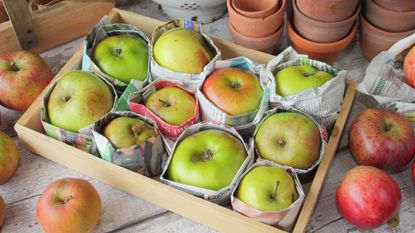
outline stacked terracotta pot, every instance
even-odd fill
[[[269,53],[274,53],[278,47],[279,42],[283,31],[283,17],[285,10],[286,0],[227,0],[227,6],[229,14],[229,25],[230,31],[236,43],[248,48],[259,50]]]
[[[363,11],[360,19],[361,27],[361,36],[360,41],[363,54],[369,61],[382,51],[386,50],[396,42],[403,38],[415,33],[415,0],[365,0],[363,3]]]
[[[353,40],[357,30],[357,21],[360,11],[360,7],[359,0],[292,0],[292,6],[293,10],[288,25],[288,34],[293,45],[296,50],[301,53],[307,54],[313,59],[320,60],[329,63],[333,63],[342,50]]]

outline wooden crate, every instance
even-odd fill
[[[37,42],[30,50],[36,53],[39,53],[80,37],[85,35],[99,20],[113,8],[114,4],[113,0],[104,0],[100,1],[66,1],[60,2],[43,9],[34,11],[32,14],[32,22],[33,26],[32,30],[37,39]],[[11,22],[10,20],[5,22],[0,22],[0,54],[7,52],[21,49]],[[4,18],[4,10],[0,12],[0,17]]]
[[[188,218],[206,225],[223,232],[251,233],[256,232],[286,232],[276,228],[263,224],[233,211],[191,195],[113,164],[46,136],[40,122],[41,98],[39,97],[29,109],[24,113],[15,126],[18,135],[28,150],[87,175],[95,178],[114,187],[146,200]],[[313,180],[309,186],[303,206],[292,232],[304,232],[312,214],[330,164],[334,156],[343,131],[344,126],[352,105],[356,90],[356,84],[352,81],[348,81],[345,95],[341,110],[329,139],[327,148]],[[153,29],[163,22],[118,9],[113,9],[109,15],[113,22],[119,22],[128,23],[136,26],[142,30],[148,35],[152,34]],[[248,49],[213,37],[214,42],[222,52],[223,58],[229,58],[244,55],[259,63],[265,63],[272,59],[271,55]],[[81,47],[56,76],[55,79],[70,70],[80,68],[82,53]]]

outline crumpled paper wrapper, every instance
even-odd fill
[[[320,133],[320,152],[317,160],[313,163],[311,167],[307,169],[303,169],[293,168],[298,174],[306,174],[310,172],[316,168],[320,163],[326,149],[327,145],[328,137],[329,137],[328,132],[325,126],[316,121],[313,117],[306,113],[290,106],[282,106],[275,108],[266,112],[264,117],[258,125],[254,132],[252,139],[250,142],[250,147],[253,147],[255,152],[258,157],[257,161],[266,160],[262,158],[256,147],[254,140],[258,130],[263,122],[269,117],[275,114],[282,112],[296,112],[301,114],[312,120],[317,127]],[[279,165],[290,167],[284,164]],[[275,162],[273,163],[280,164]]]
[[[112,112],[108,114],[95,123],[93,127],[92,133],[98,149],[100,156],[105,160],[141,174],[145,176],[153,177],[161,174],[163,168],[168,156],[163,144],[163,139],[155,123],[150,119],[131,112],[122,111],[124,112]],[[107,138],[102,133],[106,126],[108,124],[114,119],[122,116],[136,118],[142,120],[151,125],[153,125],[154,129],[157,133],[156,137],[149,138],[148,140],[141,144],[134,145],[126,148],[115,148]]]
[[[159,128],[161,133],[166,136],[173,139],[179,137],[184,130],[190,126],[199,122],[200,118],[200,108],[199,101],[195,94],[196,94],[196,90],[190,90],[183,87],[180,83],[171,81],[163,80],[156,80],[148,85],[140,91],[135,93],[130,96],[129,102],[129,106],[131,111],[150,118],[154,120]],[[163,120],[154,113],[143,104],[149,96],[156,91],[165,87],[171,87],[171,86],[179,88],[187,92],[193,96],[196,100],[196,104],[195,115],[190,119],[178,126],[173,125],[169,124]]]
[[[94,72],[99,76],[104,78],[114,85],[115,88],[120,96],[119,101],[115,104],[115,109],[119,111],[128,111],[128,99],[131,94],[139,90],[149,82],[150,76],[150,40],[144,33],[133,25],[125,24],[111,24],[108,16],[104,16],[90,32],[89,32],[84,41],[82,64],[82,70]],[[111,76],[106,74],[102,71],[99,68],[93,61],[92,56],[94,49],[102,40],[115,35],[131,35],[142,39],[147,42],[148,48],[148,70],[146,79],[142,81],[138,80],[131,80],[130,83],[125,83]]]
[[[226,124],[235,128],[241,135],[245,136],[251,134],[255,129],[255,124],[259,122],[263,116],[265,112],[269,107],[270,90],[267,86],[267,78],[264,74],[265,68],[263,65],[257,64],[245,57],[238,57],[230,59],[217,61],[215,64],[215,69],[227,68],[228,67],[239,68],[254,74],[259,78],[263,91],[263,96],[259,107],[254,111],[248,113],[237,115],[229,115],[224,112],[213,104],[203,93],[200,88],[197,91],[197,96],[200,102],[203,120],[210,121],[221,124]]]
[[[228,204],[230,199],[231,192],[234,186],[237,179],[245,170],[249,166],[253,163],[253,157],[254,155],[253,150],[250,149],[235,129],[225,125],[221,125],[210,122],[202,122],[197,124],[193,125],[185,130],[182,135],[178,138],[174,145],[171,155],[168,159],[166,165],[163,170],[161,177],[161,182],[196,196],[215,203],[222,205]],[[173,153],[178,144],[187,137],[196,133],[203,130],[207,130],[209,129],[215,129],[224,131],[232,135],[238,139],[243,144],[245,148],[247,153],[247,157],[244,162],[241,166],[234,179],[229,186],[223,188],[223,189],[216,191],[198,187],[184,184],[172,181],[168,179],[166,173],[168,169]]]
[[[405,74],[403,70],[403,62],[406,55],[410,48],[415,45],[415,33],[395,43],[389,50],[382,52],[372,59],[367,68],[365,76],[362,82],[358,86],[357,90],[361,93],[372,96],[376,101],[377,107],[385,108],[397,112],[405,117],[412,125],[415,131],[415,89],[410,86],[406,83]]]
[[[205,77],[211,73],[214,67],[215,62],[220,59],[221,53],[219,49],[215,46],[213,41],[204,33],[200,22],[196,22],[189,20],[178,19],[174,19],[156,28],[152,35],[151,45],[150,49],[151,59],[151,76],[153,81],[160,79],[175,81],[180,82],[184,85],[185,88],[192,89],[196,89],[202,84]],[[195,31],[200,33],[203,37],[207,45],[210,49],[214,56],[212,60],[206,65],[201,73],[197,74],[175,72],[168,69],[159,65],[156,61],[153,56],[153,47],[158,38],[166,31],[177,27],[181,27],[191,29]]]
[[[343,70],[338,70],[331,66],[325,63],[307,58],[307,56],[298,54],[292,47],[289,47],[275,57],[267,64],[266,69],[268,80],[268,86],[271,92],[270,99],[270,103],[272,108],[279,106],[291,106],[309,114],[323,124],[328,128],[332,127],[341,109],[341,105],[345,91],[347,71]],[[307,89],[293,95],[285,97],[278,95],[275,90],[276,90],[275,74],[282,69],[291,66],[306,65],[306,64],[316,68],[319,70],[325,71],[333,75],[335,77],[320,87]]]
[[[251,218],[269,225],[275,226],[284,230],[289,231],[293,224],[296,219],[302,205],[305,195],[295,170],[290,167],[278,165],[270,161],[258,161],[247,169],[238,179],[234,188],[232,192],[231,199],[232,206],[234,210],[242,214]],[[269,166],[282,168],[292,175],[298,194],[298,199],[287,208],[279,211],[262,211],[255,208],[243,202],[235,197],[235,193],[238,187],[240,182],[245,175],[254,168],[260,166]]]
[[[41,122],[44,129],[47,135],[55,139],[94,155],[99,156],[98,150],[92,135],[92,131],[93,124],[87,126],[83,128],[77,133],[71,132],[55,126],[50,124],[49,117],[47,111],[47,106],[49,97],[57,82],[60,78],[51,85],[49,89],[45,94],[42,99],[41,118]],[[113,93],[114,99],[114,106],[117,101],[118,97],[114,87],[106,80],[98,76],[97,77],[104,81]]]

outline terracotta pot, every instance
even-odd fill
[[[280,27],[282,23],[286,4],[286,0],[281,0],[279,9],[272,15],[264,18],[250,18],[242,15],[237,12],[231,5],[231,0],[227,0],[227,4],[229,15],[229,20],[236,29],[241,33],[248,37],[253,37],[260,38],[268,36],[274,34]]]
[[[351,17],[355,11],[360,0],[297,0],[298,9],[305,15],[311,18],[319,21],[328,22],[335,22],[345,20]]]
[[[277,0],[258,0],[254,1],[250,0],[231,0],[231,5],[238,13],[247,17],[255,18],[259,18],[268,16],[274,13],[278,10],[279,2],[281,1]]]
[[[372,0],[364,0],[364,14],[366,18],[370,23],[379,28],[386,31],[395,32],[405,32],[411,30],[415,28],[415,11],[403,12],[399,12],[388,10],[382,7],[377,4]]]
[[[293,3],[294,21],[294,25],[297,32],[302,36],[312,41],[319,42],[330,42],[337,41],[343,38],[348,35],[353,25],[356,21],[360,12],[360,5],[356,9],[354,14],[349,18],[345,20],[337,22],[324,22],[315,20],[304,15],[298,8],[296,2],[300,2],[294,0]]]
[[[292,17],[289,21],[287,29],[289,37],[296,51],[300,53],[309,55],[310,58],[313,59],[325,62],[329,64],[334,63],[337,57],[341,52],[344,49],[351,43],[357,31],[357,25],[358,27],[357,21],[351,31],[346,37],[338,41],[327,43],[321,43],[308,40],[297,33],[293,27],[292,22]]]
[[[362,15],[360,18],[361,29],[360,42],[361,49],[364,56],[368,61],[372,60],[373,58],[382,51],[389,49],[393,44],[402,39],[414,33],[415,33],[415,29],[405,32],[390,32],[384,31],[376,27],[368,22]]]
[[[262,51],[268,53],[273,54],[276,50],[280,41],[284,26],[283,27],[283,23],[278,30],[274,33],[271,35],[265,37],[259,38],[245,36],[245,35],[241,33],[229,22],[229,26],[231,34],[237,44],[241,45],[245,47],[253,49]]]
[[[393,11],[405,12],[410,11],[414,11],[415,9],[415,1],[413,0],[375,0],[376,3],[380,6],[386,9]]]

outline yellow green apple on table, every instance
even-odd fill
[[[259,108],[263,95],[263,91],[258,77],[253,73],[237,68],[223,68],[214,71],[212,74],[207,77],[203,84],[202,89],[203,94],[217,107],[229,115],[236,115],[254,111]]]
[[[155,60],[159,65],[175,72],[188,73],[201,73],[206,65],[213,59],[213,55],[201,34],[190,29],[184,28],[173,28],[163,33],[155,42],[153,50],[153,56]]]
[[[168,124],[178,126],[184,123],[194,117],[196,113],[196,101],[194,97],[190,94],[184,90],[178,87],[168,86],[160,89],[151,94],[145,101],[145,106],[151,111],[159,117]]]
[[[12,177],[16,170],[18,165],[19,159],[19,152],[16,144],[13,139],[4,133],[0,131],[0,184],[4,184],[5,183]]]
[[[303,114],[296,112],[277,112],[264,120],[260,125],[254,137],[255,146],[261,158],[266,159],[281,164],[304,170],[309,169],[319,157],[321,142],[319,130],[315,123]]]
[[[102,40],[94,49],[92,57],[93,60],[102,72],[125,83],[130,83],[131,80],[138,80],[143,81],[146,79],[148,70],[148,46],[145,40],[133,35],[114,35]]]
[[[235,137],[224,131],[215,129],[207,129],[198,132],[183,139],[176,147],[173,153],[167,172],[168,179],[180,183],[194,186],[212,190],[219,190],[231,184],[231,183],[247,156],[244,145]]]
[[[87,72],[74,70],[67,73],[59,79],[50,94],[47,106],[47,110],[49,118],[51,124],[60,128],[73,132],[77,132],[81,129],[91,124],[96,121],[112,109],[114,98],[113,94],[109,86],[102,80],[95,75]]]
[[[239,184],[235,194],[236,197],[243,202],[253,207],[262,211],[278,211],[287,208],[298,199],[298,194],[295,183],[292,177],[288,172],[281,168],[272,166],[257,166],[248,172],[242,179]]]
[[[140,119],[135,118],[131,117],[117,117],[109,122],[104,129],[104,136],[117,148],[124,148],[135,145],[144,143],[146,141],[150,138],[157,136],[157,134],[153,126]]]
[[[325,83],[333,78],[333,75],[327,72],[319,70],[309,65],[302,65],[298,66],[293,66],[287,67],[279,71],[275,75],[276,89],[276,93],[284,97],[289,96],[310,88],[314,88],[322,86]]]

